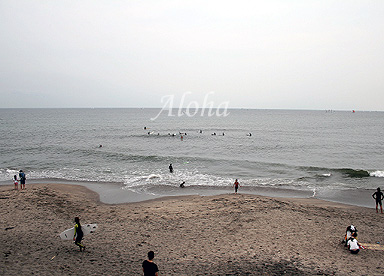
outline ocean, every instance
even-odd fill
[[[241,186],[238,192],[275,196],[300,197],[311,197],[362,206],[374,207],[374,201],[370,196],[378,186],[383,188],[384,172],[384,112],[378,112],[229,109],[226,117],[219,110],[211,116],[207,110],[197,110],[195,116],[191,110],[180,110],[164,111],[153,121],[162,109],[136,108],[118,109],[97,108],[93,109],[0,109],[0,185],[11,184],[13,176],[21,169],[27,173],[27,183],[75,183],[107,189],[113,184],[121,190],[120,201],[127,202],[134,201],[131,197],[123,198],[126,190],[138,200],[142,194],[154,197],[193,194],[231,193],[234,179],[239,180]],[[175,173],[170,173],[168,167],[171,163]],[[185,182],[185,189],[178,188],[181,182]]]

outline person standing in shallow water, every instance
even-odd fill
[[[169,166],[169,169],[170,173],[173,173],[173,167],[171,163]]]
[[[238,180],[239,179],[236,179],[233,185],[233,187],[235,188],[235,192],[237,195],[238,187],[240,186]]]
[[[377,188],[377,190],[373,195],[372,193],[372,197],[376,200],[376,211],[378,214],[378,205],[380,205],[381,214],[382,212],[383,214],[382,201],[384,199],[384,195],[381,191],[380,188]]]
[[[154,257],[154,253],[153,251],[149,251],[148,254],[148,260],[145,260],[142,265],[144,274],[144,276],[158,276],[158,272],[159,270],[157,266],[153,261]]]

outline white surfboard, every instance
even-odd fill
[[[84,236],[94,232],[98,228],[97,224],[84,224],[86,225],[81,225],[81,226],[83,233]],[[63,240],[73,240],[74,235],[75,231],[75,229],[74,227],[64,231],[60,234],[60,238]]]

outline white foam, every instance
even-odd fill
[[[384,177],[384,171],[373,171],[375,172],[370,172],[370,176],[377,177]]]

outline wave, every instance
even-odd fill
[[[373,171],[375,172],[370,172],[370,176],[375,177],[384,177],[384,171]]]
[[[316,172],[318,177],[330,177],[333,175],[337,174],[341,174],[348,177],[355,178],[361,178],[373,176],[376,177],[384,177],[384,171],[378,171],[371,172],[368,170],[364,169],[342,168],[335,168],[315,167],[301,167],[304,171],[311,172]]]
[[[353,178],[358,178],[369,177],[370,175],[370,173],[366,170],[361,170],[363,169],[357,170],[348,168],[344,168],[342,169],[338,169],[335,171],[341,172],[343,174]]]

